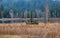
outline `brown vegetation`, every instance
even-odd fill
[[[9,38],[7,37],[14,38],[19,38],[17,37],[24,38],[60,38],[60,24],[58,23],[49,23],[43,24],[45,23],[40,23],[37,25],[34,24],[34,25],[31,24],[30,26],[28,23],[28,25],[24,23],[22,23],[24,24],[20,23],[15,24],[17,23],[13,24],[0,24],[0,37],[5,38],[3,37]]]

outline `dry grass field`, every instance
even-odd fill
[[[45,23],[47,24],[43,23],[39,23],[38,25],[34,24],[28,24],[22,23],[24,24],[20,23],[14,23],[12,24],[0,24],[0,38],[60,38],[60,23]]]

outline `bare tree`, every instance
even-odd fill
[[[25,10],[24,14],[24,18],[26,19],[25,23],[26,21],[27,23],[27,12],[28,14],[27,10]]]
[[[47,1],[45,7],[45,23],[49,22],[48,21],[48,17],[49,11],[48,0]]]
[[[11,9],[9,12],[10,15],[13,21],[14,14],[13,10]],[[12,24],[14,22],[12,21],[11,21]]]

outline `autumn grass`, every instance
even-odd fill
[[[0,24],[0,37],[2,38],[6,38],[4,37],[9,38],[60,38],[60,23],[45,23],[47,24],[43,23],[39,23],[38,25],[34,24],[30,24],[22,23],[13,23],[11,24]]]

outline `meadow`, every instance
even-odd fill
[[[0,38],[60,38],[60,23],[48,23],[44,24],[46,23],[33,24],[20,23],[14,23],[10,24],[0,24]]]

